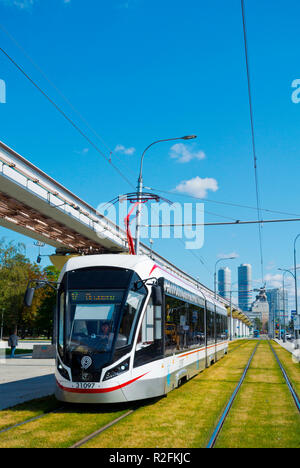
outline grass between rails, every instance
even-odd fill
[[[123,414],[129,409],[127,405],[116,405],[112,408],[107,406],[93,405],[76,406],[68,405],[65,409],[61,409],[55,413],[49,414],[42,418],[28,423],[22,426],[17,427],[7,432],[0,434],[0,448],[65,448],[69,447],[89,434],[112,421]]]
[[[9,427],[23,422],[27,420],[44,414],[50,411],[52,411],[60,407],[62,405],[52,396],[30,401],[1,411],[0,414],[0,431],[5,429]]]
[[[226,420],[216,443],[216,448],[300,448],[300,417],[278,365],[267,341],[262,341],[259,345],[243,384],[234,402],[231,410]]]
[[[205,371],[197,377],[159,401],[145,402],[144,406],[134,414],[139,416],[136,423],[127,417],[124,427],[125,433],[129,434],[127,423],[132,425],[131,443],[125,446],[157,447],[201,446],[204,439],[208,438],[213,428],[215,420],[232,389],[236,384],[255,344],[251,343],[240,348],[238,353],[233,353],[229,356]],[[66,410],[54,414],[50,414],[39,420],[31,422],[0,435],[0,447],[69,447],[77,441],[113,420],[128,410],[128,404],[125,409],[119,405],[109,409],[107,406],[79,406],[73,405]],[[51,397],[22,404],[0,412],[0,429],[13,425],[60,407],[61,403]],[[199,436],[199,431],[191,437],[191,420],[195,420],[195,429],[199,420],[202,431]],[[109,429],[107,432],[109,439],[114,438],[114,430]],[[111,446],[122,447],[109,440],[108,444],[102,446]],[[140,438],[137,446],[137,431]],[[173,429],[169,435],[170,424]],[[178,438],[178,434],[182,432],[182,437]],[[159,418],[162,412],[164,419]],[[152,427],[148,427],[150,419]],[[139,420],[143,423],[141,427]]]
[[[293,362],[291,353],[286,350],[273,340],[271,343],[283,366],[292,384],[294,389],[300,398],[300,363]]]
[[[111,428],[86,444],[85,447],[118,448],[189,448],[204,447],[209,439],[217,420],[241,376],[245,366],[256,343],[250,341],[246,346],[240,347],[238,352],[234,353],[221,360],[178,389],[169,393],[167,398],[163,398],[154,405],[141,408],[116,426]]]

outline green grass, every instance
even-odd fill
[[[272,345],[280,360],[292,384],[294,389],[300,398],[300,363],[293,362],[292,358],[292,354],[283,348],[278,344],[272,340]]]
[[[239,353],[234,353],[218,362],[212,367],[206,370],[180,388],[169,393],[167,397],[152,405],[141,408],[123,421],[106,431],[98,437],[87,443],[84,447],[131,448],[193,448],[205,446],[213,430],[216,421],[238,381],[248,360],[255,343],[248,343],[245,348],[239,347]]]
[[[15,352],[15,356],[18,355],[28,354],[32,354],[33,350],[31,349],[16,349]],[[6,348],[5,351],[5,355],[9,357],[11,354],[11,350],[8,348]]]
[[[113,408],[104,407],[99,405],[81,406],[66,405],[67,407],[37,420],[15,428],[7,432],[0,434],[0,448],[66,448],[71,446],[81,439],[125,413],[127,409],[123,406],[117,405]],[[23,408],[23,416],[28,416],[28,409],[24,403]],[[31,416],[38,413],[37,409],[31,412]],[[6,424],[9,419],[9,410],[6,415]],[[58,408],[58,402],[55,403],[53,409]],[[43,410],[39,412],[42,414]]]
[[[216,447],[222,448],[300,448],[300,417],[278,365],[266,341],[262,341],[259,345],[243,384],[239,392],[217,440]]]
[[[0,413],[0,431],[14,425],[48,412],[57,408],[62,405],[53,397],[46,397],[39,399],[30,401],[13,407],[8,409],[2,410]]]
[[[209,436],[217,417],[240,376],[244,366],[254,345],[250,344],[240,354],[234,353],[217,363],[177,390],[170,393],[167,398],[156,401],[146,402],[144,406],[135,413],[102,434],[103,438],[95,439],[96,445],[107,447],[137,446],[142,447],[180,447],[201,446]],[[80,406],[72,405],[67,410],[54,414],[50,414],[40,419],[14,429],[0,435],[0,447],[71,447],[75,442],[116,418],[129,409],[119,405],[109,408],[105,406]],[[56,402],[50,398],[22,405],[0,413],[0,419],[4,428],[63,405]],[[198,429],[191,432],[191,427]]]
[[[207,369],[178,389],[170,392],[166,398],[144,402],[141,408],[85,445],[85,447],[127,448],[182,448],[205,447],[221,414],[241,376],[257,341],[239,340],[229,345],[230,353],[226,357]],[[277,364],[267,342],[261,341],[246,379],[235,401],[230,415],[222,430],[217,447],[299,447],[300,435],[300,425],[299,416]],[[68,447],[123,414],[129,409],[129,405],[106,406],[70,405],[65,409],[0,435],[0,447]],[[64,405],[51,397],[20,405],[14,408],[0,412],[0,429],[39,415]],[[300,383],[299,366],[292,363],[290,355],[283,353],[284,359],[280,356],[296,385]]]

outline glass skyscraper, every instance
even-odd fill
[[[227,299],[230,299],[231,281],[231,270],[227,267],[223,267],[219,269],[218,274],[218,289],[219,295]]]
[[[250,264],[243,264],[238,267],[238,304],[241,309],[246,312],[251,309],[252,297],[252,268]]]
[[[286,290],[284,295],[282,288],[274,288],[266,291],[268,301],[270,309],[270,322],[269,329],[274,331],[275,326],[275,322],[279,322],[282,326],[285,322],[286,327],[289,321],[288,306],[288,294]]]

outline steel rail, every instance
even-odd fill
[[[135,409],[128,411],[114,420],[110,422],[96,431],[85,437],[70,447],[71,448],[78,448],[85,444],[89,441],[101,434],[103,432],[119,422],[127,417],[137,410]]]
[[[287,385],[293,398],[297,408],[300,413],[300,401],[299,397],[293,387],[291,382],[288,377],[284,368],[279,358],[270,341],[269,339],[269,345],[272,351],[281,370]]]
[[[210,439],[206,447],[207,448],[213,448],[224,423],[225,420],[228,415],[237,394],[244,380],[251,363],[252,360],[257,349],[259,343],[257,343],[246,366],[244,370],[241,378],[238,384],[235,388],[224,410]]]
[[[8,427],[4,429],[0,430],[0,434],[7,432],[13,429],[24,425],[29,423],[43,418],[51,414],[54,414],[66,408],[62,407],[60,407],[60,408],[47,412],[37,416],[31,418],[21,422]]]

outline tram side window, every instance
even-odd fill
[[[165,329],[165,354],[168,356],[180,351],[205,345],[204,313],[204,308],[183,301],[166,295]]]
[[[64,343],[64,331],[65,311],[65,294],[63,291],[60,296],[59,305],[59,311],[58,330],[58,342],[60,354],[62,355],[63,351]]]
[[[226,328],[227,330],[227,317],[217,313],[216,316],[216,325],[217,325],[216,329],[217,337],[217,341],[224,341],[227,337]]]
[[[208,309],[207,312],[207,344],[210,344],[215,342],[215,327],[214,320],[215,312],[212,312],[214,311]]]
[[[162,340],[162,310],[161,306],[154,306],[151,297],[147,306],[139,332],[134,362],[134,368],[163,357]]]
[[[124,308],[121,320],[119,331],[116,342],[116,349],[120,349],[133,343],[135,334],[136,327],[140,314],[143,304],[145,298],[147,293],[146,288],[142,285],[137,289],[135,284],[139,283],[139,277],[134,273],[133,277],[132,277],[126,302]]]

